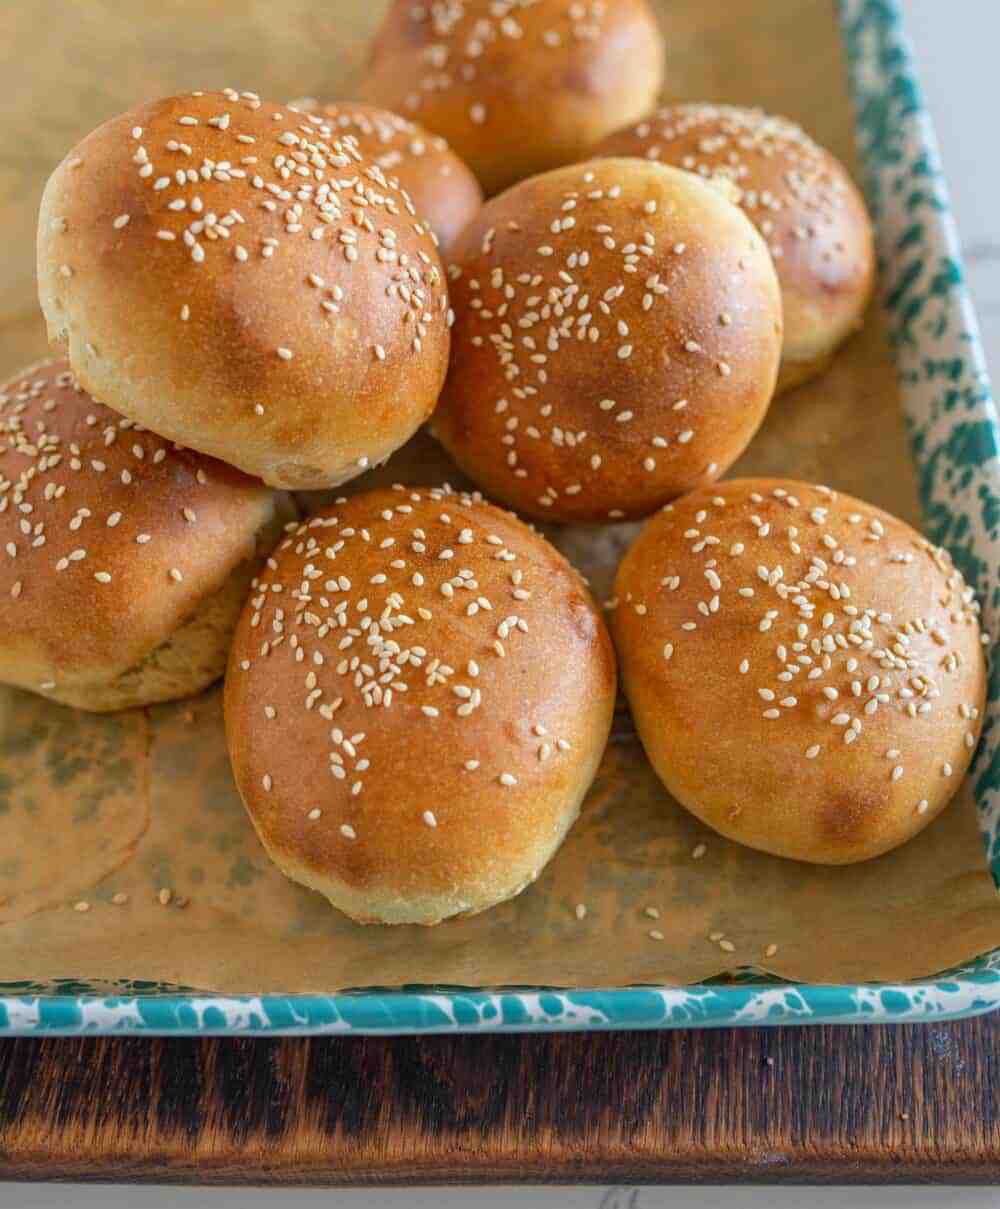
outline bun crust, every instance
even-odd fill
[[[65,360],[31,367],[0,388],[0,546],[0,679],[82,709],[106,710],[183,696],[199,691],[222,673],[231,635],[253,573],[293,512],[288,501],[224,464],[172,445],[94,401],[76,384]]]
[[[90,134],[53,173],[42,198],[38,243],[39,296],[51,339],[66,343],[72,368],[85,388],[120,412],[179,442],[228,462],[277,486],[302,489],[337,485],[386,457],[408,439],[434,406],[448,364],[447,297],[438,251],[407,197],[347,139],[328,141],[318,132],[323,120],[230,91],[179,96],[156,101],[113,119]]]
[[[594,144],[613,130],[640,117],[653,105],[663,78],[663,37],[646,0],[456,0],[448,4],[433,0],[394,0],[376,37],[361,94],[364,99],[411,117],[444,138],[475,172],[489,196],[523,178],[585,158]]]
[[[523,182],[486,205],[458,241],[450,271],[455,321],[451,367],[431,428],[465,472],[489,493],[529,514],[555,521],[595,522],[645,516],[669,500],[721,475],[747,445],[765,415],[775,384],[781,345],[781,310],[778,284],[766,247],[749,220],[716,189],[688,173],[634,159],[605,159],[565,168]]]
[[[226,728],[236,781],[264,847],[285,874],[323,893],[335,907],[362,922],[434,924],[450,916],[476,913],[517,894],[534,879],[560,845],[592,781],[608,739],[618,681],[608,631],[578,575],[552,547],[520,521],[475,497],[438,490],[387,489],[356,496],[303,524],[282,543],[258,584],[237,630],[226,681]]]
[[[483,194],[475,175],[441,137],[391,111],[359,102],[339,101],[322,105],[311,99],[292,101],[292,107],[321,116],[324,122],[319,131],[327,140],[348,137],[356,139],[359,150],[381,170],[389,181],[397,181],[410,197],[417,212],[433,232],[443,253],[447,253],[460,232],[483,204]]]
[[[872,226],[864,202],[843,164],[792,123],[757,110],[706,104],[680,104],[660,108],[655,114],[609,137],[595,153],[611,156],[637,156],[693,172],[705,179],[722,179],[733,185],[734,198],[768,243],[782,289],[785,332],[779,392],[821,373],[837,348],[860,324],[874,284],[875,258]]]
[[[969,766],[981,728],[986,680],[976,602],[949,557],[900,520],[843,494],[787,480],[730,481],[686,497],[649,521],[619,567],[612,623],[628,698],[639,735],[659,776],[678,801],[723,836],[772,854],[820,864],[841,864],[869,859],[900,845],[933,820],[953,796]]]

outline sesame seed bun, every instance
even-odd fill
[[[357,140],[359,151],[377,165],[389,181],[396,181],[409,196],[417,212],[437,238],[440,250],[445,254],[460,232],[482,205],[483,195],[477,179],[468,167],[450,148],[445,140],[391,111],[359,102],[339,101],[322,105],[313,99],[305,98],[290,102],[294,108],[321,116],[324,124],[317,129],[328,140],[350,136]]]
[[[368,72],[360,87],[362,98],[413,118],[444,138],[472,168],[489,196],[525,177],[584,158],[596,142],[615,129],[642,116],[653,104],[662,83],[664,46],[661,32],[646,0],[455,0],[447,4],[431,0],[394,0],[373,43]]]
[[[286,874],[325,895],[331,904],[360,922],[434,924],[451,916],[476,913],[517,894],[535,879],[574,822],[607,743],[617,685],[614,654],[603,622],[579,576],[547,542],[514,517],[469,494],[397,488],[356,495],[305,523],[283,541],[256,586],[236,633],[226,681],[226,727],[236,782],[265,849]]]
[[[719,833],[748,846],[796,860],[833,865],[870,859],[903,843],[925,827],[950,801],[969,766],[981,729],[986,677],[976,601],[947,555],[903,522],[876,508],[825,488],[788,481],[759,479],[727,482],[689,495],[649,521],[619,567],[612,624],[635,724],[655,770],[678,801]]]
[[[347,481],[400,446],[429,414],[440,390],[448,358],[447,299],[442,267],[431,233],[421,224],[408,197],[347,139],[328,140],[320,132],[323,120],[228,90],[161,99],[110,120],[84,139],[52,174],[42,199],[38,239],[39,296],[51,339],[66,343],[74,373],[94,396],[159,433],[285,488],[319,488]]]
[[[785,330],[779,392],[821,373],[840,344],[859,326],[873,288],[875,261],[872,226],[863,201],[844,166],[793,123],[758,110],[706,104],[671,105],[608,138],[594,154],[639,156],[696,173],[704,178],[721,178],[734,185],[734,198],[767,241],[782,289]]]
[[[294,513],[288,499],[220,462],[172,445],[93,400],[74,380],[65,360],[28,368],[0,388],[0,680],[83,709],[105,711],[187,696],[200,690],[223,674],[231,636],[255,571]]]
[[[486,205],[460,238],[453,257],[451,295],[456,318],[449,375],[431,428],[463,469],[491,495],[545,520],[591,522],[639,517],[723,473],[747,445],[767,411],[777,373],[782,339],[779,287],[765,243],[747,218],[714,187],[685,172],[635,159],[605,159],[565,168],[523,182]]]

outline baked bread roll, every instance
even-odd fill
[[[359,102],[343,101],[321,104],[311,97],[290,102],[291,107],[320,116],[324,122],[318,129],[325,139],[355,138],[359,151],[380,168],[388,180],[397,182],[408,194],[418,214],[435,235],[442,253],[446,254],[462,229],[483,204],[483,194],[475,175],[442,138],[391,111]]]
[[[634,159],[607,159],[565,168],[523,182],[487,204],[460,237],[450,271],[454,323],[450,372],[431,428],[459,464],[488,494],[545,520],[591,522],[641,517],[677,496],[720,476],[746,447],[764,416],[773,392],[781,348],[781,308],[778,283],[764,242],[749,220],[716,189],[683,171]]]
[[[872,291],[875,263],[872,227],[864,203],[844,165],[791,122],[756,110],[708,104],[674,104],[609,137],[595,154],[639,156],[694,172],[705,178],[722,178],[734,186],[734,198],[765,238],[774,260],[782,291],[785,333],[778,391],[790,388],[822,372],[840,344],[859,326]]]
[[[407,196],[348,139],[328,139],[319,131],[323,120],[230,91],[172,97],[143,105],[102,125],[79,144],[51,176],[42,199],[38,243],[39,294],[51,339],[65,343],[74,373],[95,398],[173,440],[228,462],[277,486],[303,489],[337,485],[385,458],[412,434],[434,406],[448,364],[447,294],[437,250]]]
[[[585,158],[591,147],[608,133],[640,117],[654,104],[663,76],[663,38],[646,0],[394,0],[376,37],[360,92],[364,99],[410,117],[445,139],[473,170],[489,195],[527,176]]]
[[[969,766],[981,729],[986,677],[976,602],[948,555],[901,521],[875,507],[823,488],[786,480],[733,480],[689,495],[649,521],[619,567],[612,624],[634,722],[655,770],[678,801],[720,834],[754,848],[798,860],[831,865],[867,860],[896,847],[924,828],[948,804]]]
[[[534,879],[562,842],[596,773],[609,733],[617,682],[611,639],[579,576],[552,547],[513,516],[468,495],[398,488],[358,495],[309,520],[284,540],[259,580],[238,628],[227,673],[225,703],[227,737],[237,784],[263,846],[285,874],[325,895],[333,906],[361,922],[434,924],[448,917],[475,913],[514,896]]]
[[[288,498],[212,459],[172,445],[96,402],[76,384],[65,360],[27,368],[0,389],[0,545],[0,679],[62,703],[94,711],[113,710],[186,696],[199,691],[223,674],[232,633],[254,574],[295,513]]]

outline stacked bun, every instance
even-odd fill
[[[150,103],[105,123],[76,147],[51,176],[41,203],[38,251],[39,293],[51,338],[66,345],[80,383],[109,406],[167,436],[284,488],[325,488],[354,477],[402,445],[432,410],[446,370],[449,344],[447,290],[435,242],[405,192],[359,151],[355,140],[326,135],[321,117],[265,103],[250,93],[193,93]]]
[[[296,512],[285,491],[335,488],[387,460],[432,416],[432,432],[476,485],[530,518],[598,524],[652,516],[620,566],[612,624],[632,713],[653,767],[680,802],[726,837],[780,856],[832,865],[870,858],[906,840],[942,810],[968,766],[980,731],[986,681],[976,603],[950,559],[896,519],[825,488],[775,480],[716,483],[752,439],[776,391],[816,373],[860,320],[874,277],[870,221],[844,168],[795,126],[757,111],[696,104],[650,111],[662,79],[663,43],[645,0],[400,0],[389,7],[357,102],[268,104],[249,91],[194,92],[147,103],[97,128],[56,168],[41,199],[38,290],[50,336],[67,358],[22,371],[0,391],[0,678],[70,705],[103,711],[196,693],[226,669],[225,723],[235,779],[262,844],[280,868],[359,922],[427,925],[490,908],[529,887],[563,841],[594,778],[609,735],[618,676],[611,638],[581,576],[531,527],[478,494],[445,487],[374,489]]]
[[[321,105],[309,98],[292,102],[292,108],[319,115],[322,121],[317,130],[324,138],[331,139],[349,136],[357,141],[359,151],[371,159],[390,181],[397,182],[407,193],[416,209],[436,237],[442,253],[446,254],[461,231],[479,209],[483,200],[482,190],[470,169],[450,148],[444,139],[391,111],[358,102],[338,102]]]
[[[646,0],[393,0],[373,44],[361,91],[364,99],[410,117],[444,138],[475,172],[488,195],[494,194],[525,177],[586,158],[595,144],[612,131],[640,117],[654,102],[663,80],[664,39]]]
[[[606,159],[560,169],[521,183],[487,204],[464,233],[453,253],[452,302],[456,318],[450,374],[431,427],[461,467],[492,494],[529,514],[555,521],[598,522],[643,516],[684,492],[718,477],[740,454],[762,421],[773,392],[781,352],[781,305],[777,280],[764,241],[743,214],[713,187],[684,172],[635,159]]]
[[[695,173],[704,179],[722,181],[767,242],[781,284],[785,327],[779,391],[795,386],[822,371],[839,345],[858,327],[871,294],[874,277],[873,231],[863,201],[843,165],[792,122],[754,110],[722,105],[678,104],[665,107],[605,140],[596,153],[611,156],[637,156]]]

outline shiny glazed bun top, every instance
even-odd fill
[[[281,486],[308,488],[335,485],[385,457],[406,440],[434,406],[448,362],[447,297],[438,251],[408,197],[347,138],[327,138],[321,117],[261,102],[255,95],[227,90],[161,99],[112,119],[85,138],[52,174],[42,198],[38,240],[39,295],[51,338],[66,342],[73,371],[95,397],[162,434]]]
[[[779,390],[798,384],[823,369],[834,351],[858,326],[872,291],[875,263],[872,227],[864,203],[844,165],[790,121],[752,109],[706,104],[680,104],[667,107],[606,139],[596,153],[612,156],[634,155],[730,183],[734,198],[767,241],[782,288],[785,330]]]
[[[781,309],[778,282],[762,236],[720,190],[683,171],[634,159],[604,159],[564,168],[527,180],[487,203],[460,238],[449,270],[455,321],[450,373],[431,427],[459,465],[491,495],[546,520],[596,522],[644,516],[669,500],[724,473],[754,435],[770,403],[781,353]]]
[[[360,88],[363,98],[417,120],[446,139],[476,173],[487,194],[493,194],[524,177],[584,158],[596,141],[647,111],[655,101],[663,76],[663,39],[647,0],[393,0],[374,43],[368,73]]]
[[[982,722],[986,678],[976,600],[949,557],[908,525],[873,506],[827,489],[788,480],[732,480],[684,497],[649,521],[619,567],[612,621],[633,716],[649,757],[671,793],[702,820],[733,840],[782,856],[826,865],[868,859],[901,844],[935,817],[953,796],[972,758]]]
[[[476,496],[435,489],[399,489],[358,494],[306,522],[283,541],[259,578],[235,638],[226,684],[226,729],[237,784],[265,848],[285,873],[324,894],[334,906],[363,922],[432,924],[453,915],[477,912],[517,894],[536,877],[572,825],[606,746],[617,687],[614,654],[602,619],[577,572],[538,533]]]

